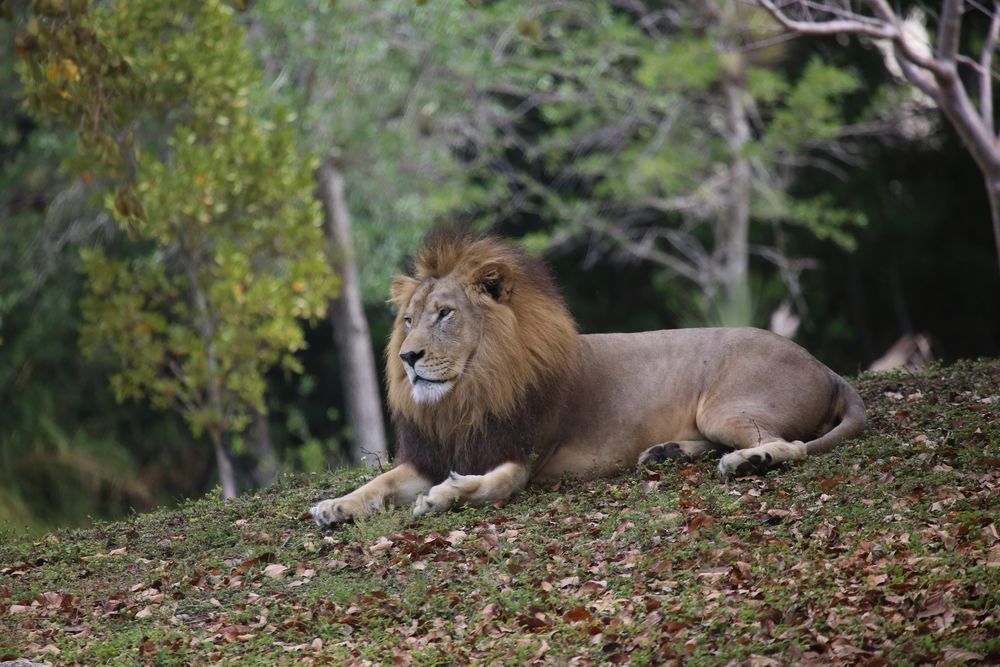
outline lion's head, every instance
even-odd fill
[[[493,238],[478,238],[461,234],[440,233],[432,237],[416,257],[413,276],[398,276],[393,283],[391,299],[399,308],[386,354],[390,407],[394,415],[404,417],[430,434],[445,438],[459,430],[476,428],[489,416],[507,416],[517,412],[531,389],[544,390],[575,370],[578,358],[577,329],[545,265],[516,247]]]

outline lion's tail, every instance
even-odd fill
[[[835,414],[839,414],[840,421],[832,429],[822,436],[805,443],[807,455],[812,455],[824,453],[832,449],[844,440],[860,434],[864,431],[867,425],[866,409],[862,399],[854,387],[838,376],[834,375],[837,382]]]

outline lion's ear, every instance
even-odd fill
[[[499,303],[506,303],[510,298],[513,288],[513,273],[507,265],[497,262],[491,262],[477,268],[473,273],[470,283],[475,290],[486,294]]]
[[[390,301],[400,308],[404,308],[406,306],[419,283],[416,279],[403,275],[397,275],[393,280],[390,292]]]

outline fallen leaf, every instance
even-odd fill
[[[289,569],[288,567],[280,564],[275,563],[269,565],[264,568],[263,572],[266,576],[277,579],[283,577],[285,572]]]
[[[939,593],[931,596],[927,599],[921,611],[917,613],[916,618],[927,618],[942,615],[946,610],[946,602],[943,594]]]
[[[394,545],[393,541],[382,535],[374,544],[369,547],[369,550],[372,552],[377,553],[388,550]]]
[[[687,530],[689,533],[693,533],[703,526],[710,526],[718,521],[714,518],[705,514],[697,514],[688,521],[686,525]]]
[[[718,567],[710,568],[700,572],[695,576],[698,578],[704,578],[711,579],[723,576],[731,571],[729,566],[720,566]]]
[[[453,546],[455,546],[462,542],[467,536],[467,532],[460,530],[452,530],[444,540]]]
[[[584,583],[578,590],[577,595],[581,596],[587,593],[595,593],[604,591],[607,587],[607,582],[605,581],[591,580]]]
[[[945,647],[942,652],[942,658],[946,661],[959,661],[963,662],[970,661],[980,661],[984,660],[984,655],[963,649],[950,647]]]
[[[521,626],[533,631],[540,631],[546,629],[549,624],[544,620],[535,616],[521,615],[517,617],[517,621]]]

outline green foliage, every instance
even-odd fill
[[[460,3],[430,3],[419,8],[410,0],[392,0],[381,4],[376,12],[366,0],[286,2],[282,0],[264,0],[254,3],[249,15],[256,29],[250,45],[270,82],[270,99],[297,109],[299,115],[292,125],[302,145],[337,158],[344,175],[364,296],[373,303],[385,300],[393,271],[416,246],[429,227],[453,211],[463,208],[479,188],[463,178],[462,165],[452,150],[458,138],[453,129],[472,113],[473,99],[461,92],[465,75],[480,70],[484,57],[456,34],[473,34],[484,18]]]
[[[264,372],[275,365],[298,371],[294,353],[305,345],[300,320],[321,316],[335,284],[326,260],[319,208],[310,193],[315,160],[301,157],[289,126],[294,116],[279,109],[264,118],[253,112],[253,89],[260,77],[243,46],[245,32],[233,23],[233,10],[217,1],[162,4],[151,0],[93,6],[86,12],[56,12],[34,17],[20,39],[28,105],[39,116],[79,128],[81,159],[73,167],[97,172],[106,188],[105,206],[131,238],[144,241],[118,259],[97,248],[82,253],[89,291],[83,302],[82,348],[92,356],[107,347],[119,367],[111,381],[119,400],[147,398],[157,407],[179,409],[197,435],[206,427],[238,432],[246,427],[251,410],[263,410]]]
[[[65,133],[39,127],[22,111],[19,97],[20,85],[14,70],[15,26],[0,20],[0,292],[0,525],[19,531],[39,532],[53,525],[84,525],[90,515],[119,516],[129,507],[148,508],[159,494],[145,480],[139,453],[124,447],[121,438],[128,415],[115,413],[103,378],[80,361],[77,349],[78,301],[82,280],[64,254],[79,238],[102,225],[100,219],[80,204],[80,188],[58,172],[58,164],[73,148]],[[147,422],[145,443],[154,447],[160,442],[161,422]]]
[[[839,139],[847,121],[845,102],[859,87],[856,75],[814,59],[803,68],[772,65],[789,57],[786,50],[770,49],[767,69],[739,46],[756,29],[753,16],[688,5],[659,20],[651,12],[642,23],[604,3],[588,3],[586,12],[572,4],[531,15],[532,30],[513,33],[511,26],[520,26],[516,3],[500,2],[472,13],[478,37],[469,39],[492,58],[474,75],[462,72],[453,78],[478,94],[477,108],[493,122],[464,175],[465,183],[480,185],[480,198],[464,205],[476,222],[527,235],[527,246],[538,251],[573,240],[622,256],[656,261],[663,271],[688,283],[669,283],[669,290],[694,290],[705,321],[752,322],[738,319],[754,310],[736,292],[750,288],[750,275],[741,287],[719,285],[733,235],[744,235],[743,245],[773,246],[787,224],[848,249],[862,216],[827,198],[799,196],[793,184],[806,165],[821,163],[824,150]],[[734,217],[734,173],[743,168],[750,174],[746,196],[750,219],[749,231],[743,232]],[[464,42],[442,40],[439,47],[461,63]],[[465,34],[462,25],[439,28],[444,35]],[[755,264],[758,283],[776,275]],[[746,124],[745,133],[735,126],[734,114]]]
[[[761,101],[769,105],[772,119],[754,148],[766,159],[781,153],[800,151],[811,146],[820,146],[822,142],[836,137],[842,130],[844,123],[842,103],[845,96],[856,91],[859,85],[857,77],[844,69],[825,64],[814,58],[808,64],[797,81],[791,85],[782,85],[774,81],[774,73],[765,74],[763,70],[753,68],[750,91],[762,91]]]
[[[797,79],[791,80],[777,70],[753,66],[746,67],[746,91],[758,113],[756,128],[759,137],[741,149],[762,169],[768,170],[773,176],[755,180],[751,200],[751,214],[756,221],[773,224],[786,222],[803,226],[820,239],[831,239],[846,250],[855,247],[850,227],[864,224],[863,215],[836,205],[829,197],[800,198],[789,193],[784,161],[822,149],[824,143],[834,140],[843,130],[845,122],[843,107],[845,97],[858,89],[859,81],[850,72],[812,59]],[[597,191],[603,194],[627,193],[633,196],[688,197],[705,203],[710,216],[716,213],[708,203],[718,195],[711,176],[723,165],[730,163],[736,156],[716,130],[717,119],[705,114],[705,106],[689,100],[678,102],[678,121],[687,131],[686,141],[663,142],[654,152],[647,143],[638,141],[624,150],[620,157],[607,157],[593,171],[611,175]],[[697,90],[689,89],[690,94],[709,94],[726,71],[707,54],[713,47],[704,40],[695,40],[694,46],[680,50],[676,48],[654,51],[645,59],[640,74],[652,68],[665,74],[644,81],[645,85],[665,89],[678,80],[684,88],[697,81]],[[677,76],[669,67],[687,72],[687,78]]]
[[[636,79],[646,88],[655,92],[667,90],[682,92],[700,93],[715,83],[723,72],[724,59],[710,39],[700,35],[676,35],[661,49],[652,50],[642,56],[642,63],[636,72]]]
[[[406,0],[383,3],[374,14],[362,0],[335,3],[264,1],[250,11],[260,36],[252,43],[279,99],[302,110],[296,125],[304,142],[333,151],[342,162],[357,237],[365,294],[371,300],[383,300],[391,272],[384,266],[400,266],[428,226],[439,220],[458,220],[527,235],[526,246],[541,253],[553,244],[598,237],[627,252],[622,240],[647,228],[688,235],[708,259],[717,253],[727,223],[725,171],[739,159],[753,159],[757,176],[749,196],[756,243],[764,241],[776,225],[789,223],[848,248],[856,215],[821,198],[802,199],[791,193],[793,164],[837,137],[844,124],[843,101],[858,85],[850,73],[815,61],[794,76],[750,62],[731,44],[738,29],[701,8],[689,7],[652,31],[609,3],[570,4],[534,11],[514,2],[492,3],[474,10],[441,2],[416,6]],[[734,148],[721,124],[727,111],[723,85],[742,80],[755,142]],[[622,217],[640,219],[639,231],[623,230]],[[671,288],[719,291],[708,283]],[[649,211],[650,200],[668,210]]]

